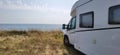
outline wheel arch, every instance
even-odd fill
[[[68,38],[69,39],[68,35],[65,34],[64,36],[63,34],[64,38]]]

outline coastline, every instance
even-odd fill
[[[41,31],[47,30],[45,31],[50,30],[48,31],[57,30],[63,30],[61,28],[61,24],[0,24],[0,30],[24,30],[22,31],[26,30],[24,31],[35,30],[43,30]]]

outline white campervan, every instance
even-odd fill
[[[78,0],[73,6],[71,12],[71,16],[72,18],[68,24],[68,25],[63,24],[63,29],[65,29],[64,36],[64,41],[65,45],[70,45],[70,44],[74,45],[75,49],[76,49],[82,52],[87,55],[120,55],[120,0]]]

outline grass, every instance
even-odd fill
[[[62,35],[63,35],[61,31],[56,31],[58,30],[54,31],[39,31],[35,30],[25,31],[21,31],[14,30],[10,31],[0,31],[0,55],[79,55],[79,52],[78,52],[72,48],[64,46],[63,43],[63,39]]]

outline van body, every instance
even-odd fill
[[[72,17],[70,21],[67,25],[67,27],[65,31],[64,32],[64,41],[66,45],[66,42],[68,42],[74,46],[74,48],[86,54],[87,55],[120,55],[120,0],[79,0],[73,5],[70,16]]]

